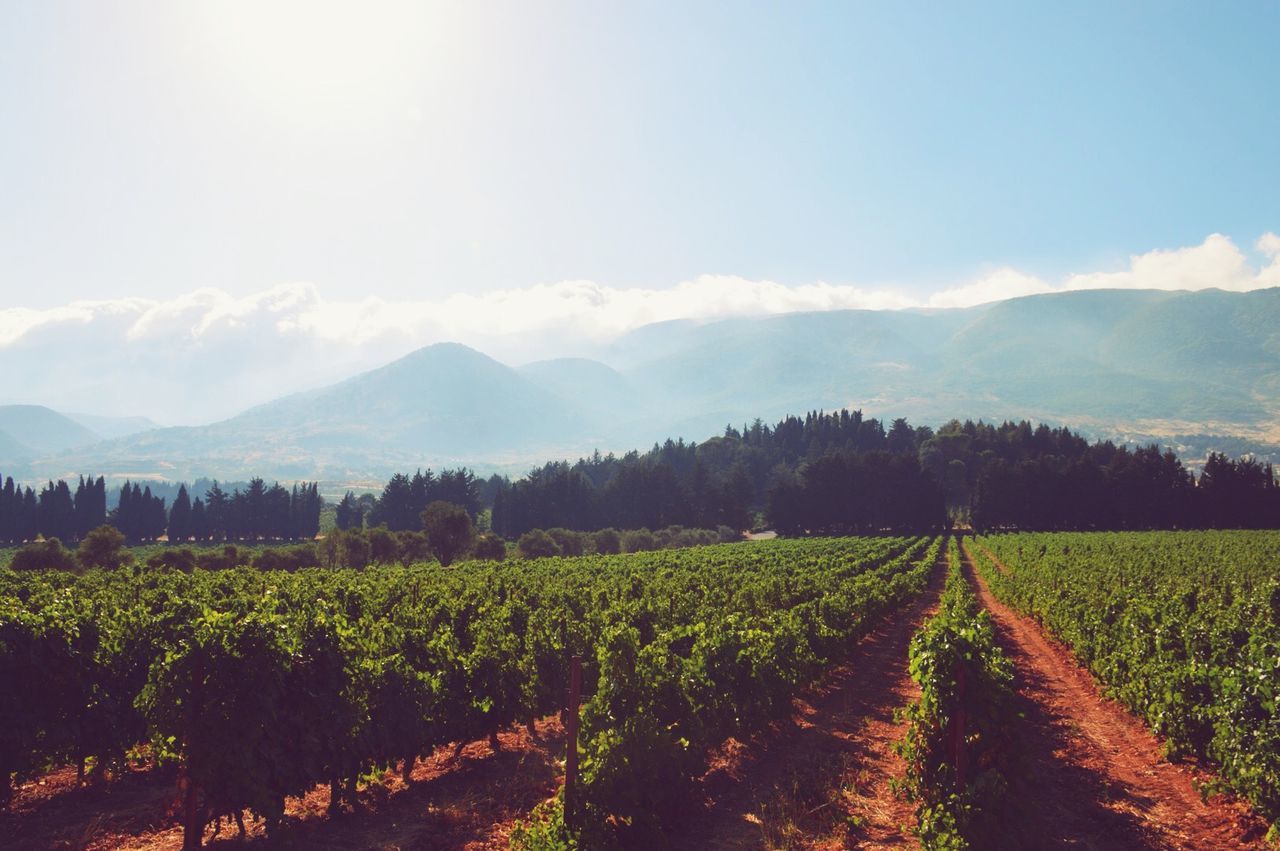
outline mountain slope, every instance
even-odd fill
[[[50,453],[93,444],[101,440],[100,436],[77,422],[44,406],[32,405],[0,405],[0,431],[6,432],[10,439],[36,453]]]
[[[289,396],[204,427],[159,429],[70,452],[40,450],[19,433],[10,436],[45,456],[29,466],[37,477],[91,470],[131,475],[371,479],[420,465],[469,464],[519,471],[528,464],[600,450],[625,450],[670,436],[701,440],[731,424],[824,408],[854,407],[874,416],[905,416],[920,424],[952,418],[1028,418],[1071,425],[1098,435],[1191,437],[1208,434],[1280,444],[1280,288],[1254,292],[1091,291],[1028,297],[963,310],[837,311],[707,323],[671,322],[643,328],[617,341],[600,361],[574,359],[542,361],[514,369],[456,343],[435,345],[328,387]]]
[[[108,473],[128,471],[164,476],[193,475],[354,478],[383,476],[389,470],[445,463],[473,463],[478,458],[511,458],[555,448],[580,424],[569,403],[493,359],[459,344],[441,344],[423,348],[390,364],[324,388],[292,395],[251,409],[236,417],[206,426],[158,429],[105,444],[89,456],[70,455],[48,460],[70,468],[85,462]]]
[[[0,459],[4,459],[7,464],[20,463],[28,459],[34,454],[30,448],[24,445],[6,432],[0,430]]]
[[[148,418],[140,416],[122,417],[66,412],[65,416],[98,435],[103,439],[112,439],[124,437],[159,428],[159,424]]]

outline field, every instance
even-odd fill
[[[0,830],[25,846],[170,848],[226,840],[244,815],[249,840],[323,847],[522,847],[842,847],[913,842],[1034,847],[1046,837],[1098,847],[1262,847],[1267,821],[1277,817],[1280,532],[1005,534],[968,540],[911,537],[778,540],[616,556],[346,570],[173,572],[142,568],[69,574],[0,572],[0,673],[8,687],[0,695],[0,767],[13,782]],[[562,710],[573,655],[582,659],[581,772],[568,812],[558,791],[564,781]]]

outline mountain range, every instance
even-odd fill
[[[677,321],[646,326],[615,341],[595,359],[557,359],[511,367],[460,344],[438,344],[326,387],[288,395],[225,420],[198,427],[157,428],[147,421],[67,416],[36,406],[0,406],[0,469],[30,479],[94,472],[112,476],[316,479],[340,482],[375,481],[396,470],[455,464],[517,472],[548,459],[647,446],[668,436],[702,440],[731,425],[817,409],[858,408],[866,414],[935,425],[950,418],[1029,419],[1072,426],[1090,435],[1171,443],[1192,454],[1218,448],[1271,453],[1280,445],[1280,288],[1241,293],[1219,291],[1101,290],[1032,296],[963,309],[887,311],[845,310],[709,322]]]

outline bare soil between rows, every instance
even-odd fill
[[[1266,824],[1243,803],[1221,794],[1204,801],[1192,781],[1207,781],[1208,775],[1193,766],[1168,762],[1155,735],[1123,706],[1104,697],[1092,677],[1063,645],[1049,639],[1039,625],[998,602],[975,570],[970,544],[962,544],[965,572],[994,621],[999,644],[1014,664],[1019,721],[1012,733],[1015,759],[1003,848],[1166,849],[1242,849],[1263,847]]]
[[[224,823],[217,838],[210,827],[204,837],[208,848],[357,849],[454,849],[460,851],[494,851],[507,848],[510,831],[537,803],[553,795],[561,781],[559,763],[564,751],[564,731],[558,719],[550,718],[536,723],[536,736],[521,728],[499,733],[500,749],[495,753],[487,742],[471,742],[457,755],[449,745],[416,762],[410,784],[405,785],[396,771],[359,789],[359,807],[330,818],[328,788],[318,786],[303,797],[287,799],[285,827],[275,839],[266,839],[261,823],[245,818],[247,836],[240,838],[234,823]],[[0,815],[0,848],[165,851],[182,848],[182,830],[177,821],[175,773],[166,769],[135,770],[109,783],[76,788],[75,770],[67,767],[21,788],[10,811]]]
[[[1167,762],[1156,737],[1126,709],[1105,697],[1068,649],[1049,639],[1038,625],[998,602],[977,574],[967,543],[961,568],[992,615],[1000,644],[1014,664],[1018,718],[1011,733],[1013,760],[999,848],[1224,849],[1262,848],[1266,824],[1243,803],[1221,794],[1204,801],[1193,783],[1211,778],[1195,765]],[[702,783],[702,800],[668,835],[676,849],[796,848],[800,849],[915,848],[913,807],[892,789],[906,770],[894,747],[906,730],[894,714],[920,696],[908,672],[908,648],[913,634],[936,609],[946,567],[943,556],[925,593],[884,619],[820,685],[796,700],[794,716],[755,741],[729,741],[714,754]],[[288,802],[285,831],[269,843],[254,821],[242,841],[231,824],[207,843],[211,848],[402,849],[464,849],[474,851],[506,848],[513,823],[555,792],[561,782],[564,733],[557,719],[540,720],[533,736],[523,729],[502,732],[499,752],[478,741],[455,755],[451,745],[418,762],[407,787],[394,772],[360,790],[360,807],[332,818],[327,815],[328,789],[321,787]],[[10,811],[0,815],[0,848],[179,850],[183,838],[175,816],[174,773],[155,769],[130,771],[110,783],[77,788],[74,769],[61,769],[21,788]]]
[[[919,697],[920,690],[908,673],[908,646],[917,629],[936,611],[945,573],[945,559],[942,555],[926,590],[903,608],[885,616],[874,631],[861,639],[850,660],[834,669],[821,685],[797,701],[794,717],[757,743],[728,742],[704,778],[708,809],[675,832],[674,848],[684,849],[795,848],[799,849],[912,848],[920,846],[911,831],[915,821],[913,807],[891,788],[891,781],[904,779],[906,765],[893,749],[907,729],[894,713]]]

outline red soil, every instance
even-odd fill
[[[892,747],[905,734],[905,724],[894,719],[895,712],[920,696],[906,666],[911,636],[936,609],[944,573],[941,564],[925,594],[904,609],[886,618],[875,631],[862,639],[851,661],[833,670],[822,686],[796,702],[796,715],[758,742],[729,741],[714,758],[704,781],[708,809],[676,831],[677,848],[712,849],[775,847],[822,849],[919,847],[910,829],[914,822],[913,806],[892,791],[890,780],[905,777],[905,764]]]
[[[1103,698],[1088,672],[1034,623],[997,602],[977,575],[966,547],[963,568],[995,622],[998,639],[1015,666],[1019,719],[1011,732],[1014,757],[1001,848],[1079,847],[1089,849],[1232,849],[1261,847],[1266,825],[1243,804],[1218,794],[1205,803],[1193,783],[1211,778],[1194,766],[1168,763],[1155,736],[1121,705]],[[795,702],[795,716],[755,742],[728,741],[714,756],[702,783],[706,807],[673,832],[675,847],[693,849],[781,847],[814,849],[915,847],[912,806],[893,792],[890,781],[904,777],[905,766],[892,748],[906,730],[893,715],[920,694],[906,669],[910,638],[936,607],[943,571],[939,569],[925,594],[861,641],[851,661],[833,670],[820,687]],[[280,846],[311,849],[506,849],[512,824],[557,790],[565,739],[558,720],[539,721],[535,738],[522,729],[500,733],[502,748],[495,754],[486,743],[470,743],[457,758],[449,746],[418,762],[408,788],[394,772],[361,790],[358,811],[328,818],[328,789],[319,787],[301,798],[289,800]],[[74,769],[63,769],[20,789],[11,810],[0,815],[0,846],[7,848],[179,849],[182,833],[172,812],[176,788],[171,770],[132,770],[110,782],[77,788]],[[210,847],[267,846],[260,823],[248,822],[248,837],[238,840],[235,825],[225,825]]]
[[[992,613],[1000,644],[1014,664],[1020,713],[1012,750],[1018,760],[1011,783],[1007,848],[1039,848],[1069,845],[1092,849],[1232,849],[1261,847],[1266,825],[1246,806],[1219,794],[1204,802],[1192,782],[1208,778],[1190,766],[1173,764],[1163,758],[1160,743],[1141,721],[1116,702],[1103,697],[1095,681],[1064,646],[1048,639],[1040,627],[997,601],[974,569],[972,554],[965,545],[965,573],[976,586],[980,602]]]
[[[210,848],[279,847],[314,849],[460,849],[482,851],[507,848],[511,827],[556,790],[565,737],[558,719],[538,721],[536,738],[521,728],[499,734],[501,749],[495,754],[486,742],[469,743],[456,758],[453,746],[442,747],[416,764],[407,788],[396,771],[360,790],[358,810],[328,818],[328,787],[317,787],[303,797],[287,800],[285,827],[278,842],[267,843],[261,823],[246,819],[246,838],[238,839],[236,825],[224,823],[216,839],[210,827],[204,837]],[[133,771],[109,783],[76,788],[75,770],[64,768],[20,789],[11,810],[0,815],[0,848],[121,849],[156,851],[182,848],[182,832],[173,811],[177,788],[171,770]]]

